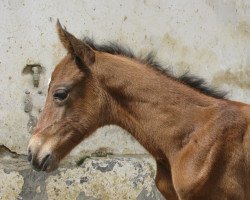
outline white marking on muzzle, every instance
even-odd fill
[[[51,76],[48,81],[48,87],[51,81]]]

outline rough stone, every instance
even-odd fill
[[[76,200],[99,200],[99,199],[92,197],[90,197],[86,196],[84,192],[80,192],[80,193]]]
[[[107,161],[100,163],[99,161],[95,162],[95,161],[92,162],[92,166],[93,168],[102,172],[105,172],[112,171],[114,167],[117,163],[117,161],[113,160],[107,160]]]
[[[42,200],[47,198],[47,195],[45,191],[46,189],[45,180],[47,179],[48,175],[47,173],[42,172],[38,173],[35,171],[30,169],[26,169],[19,172],[22,176],[24,180],[24,182],[21,193],[19,194],[19,198],[25,199],[31,199]],[[40,188],[40,192],[37,192],[37,188],[39,187]]]
[[[0,199],[6,199],[10,200],[14,199],[25,200],[62,200],[60,199],[69,200],[79,199],[96,200],[114,200],[121,199],[125,200],[129,199],[160,200],[160,195],[154,184],[155,170],[155,163],[152,158],[146,155],[139,155],[135,156],[124,156],[92,157],[84,161],[82,165],[78,166],[74,165],[70,162],[66,162],[57,170],[51,173],[37,172],[31,169],[28,162],[26,160],[26,156],[5,157],[2,161],[0,167]],[[12,163],[17,163],[11,168],[7,169]]]
[[[148,190],[144,189],[143,189],[136,199],[137,200],[165,200],[165,198],[160,194],[155,186],[152,186],[152,190],[149,192]]]
[[[22,190],[22,187],[24,183],[24,179],[18,172],[12,171],[14,172],[5,173],[3,169],[0,169],[0,199],[3,200],[9,200],[18,198],[18,196]]]

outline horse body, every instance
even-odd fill
[[[111,123],[117,124],[130,132],[156,159],[158,171],[156,184],[167,198],[171,196],[176,200],[178,195],[179,199],[248,199],[244,196],[249,190],[249,184],[242,181],[248,177],[249,168],[243,165],[249,163],[246,157],[248,151],[244,148],[249,147],[249,142],[245,138],[249,137],[248,128],[248,121],[244,111],[250,107],[243,104],[240,106],[225,100],[208,97],[189,88],[181,86],[175,80],[167,79],[162,73],[152,73],[151,68],[143,68],[137,67],[138,63],[133,61],[125,67],[129,74],[124,74],[120,68],[124,58],[120,58],[110,65],[105,66],[105,62],[101,62],[103,66],[96,66],[96,72],[93,68],[93,73],[100,73],[100,77],[103,77],[103,82],[113,105],[117,109],[112,112],[113,120]],[[105,61],[106,55],[101,55]],[[168,188],[175,188],[172,192]],[[139,74],[144,74],[141,78]],[[133,76],[138,76],[138,80]],[[249,115],[250,111],[245,113]]]
[[[39,170],[50,171],[56,169],[60,160],[70,152],[74,147],[98,128],[107,124],[115,124],[129,131],[153,156],[156,160],[157,165],[156,184],[161,193],[168,199],[250,199],[250,109],[248,105],[206,95],[184,84],[174,78],[154,69],[151,65],[122,55],[115,55],[97,50],[76,38],[58,25],[60,39],[68,51],[68,55],[58,64],[53,73],[44,110],[39,120],[34,134],[29,143],[29,159],[34,167]]]

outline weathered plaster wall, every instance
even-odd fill
[[[26,154],[27,142],[30,136],[27,125],[30,119],[29,115],[24,112],[25,91],[29,91],[30,100],[33,106],[30,115],[37,117],[45,99],[47,88],[47,82],[54,67],[63,56],[65,52],[57,37],[55,28],[56,18],[60,19],[62,24],[78,37],[86,36],[93,37],[99,42],[114,41],[129,45],[137,54],[142,54],[151,50],[155,50],[160,61],[171,69],[174,73],[179,74],[187,70],[204,78],[213,85],[228,91],[230,98],[250,103],[250,1],[246,0],[199,0],[159,0],[155,1],[145,0],[134,1],[130,0],[125,1],[119,0],[102,1],[94,0],[74,0],[70,1],[52,0],[35,1],[31,0],[0,0],[0,89],[0,144],[4,150],[0,151],[1,155],[17,155],[10,162],[5,162],[1,169],[11,168],[11,164],[20,162],[22,166],[28,164],[17,154]],[[117,154],[146,154],[145,150],[125,131],[116,126],[109,126],[98,130],[92,137],[77,147],[65,161],[67,167],[63,168],[54,175],[42,179],[45,188],[52,187],[53,177],[59,176],[57,181],[71,173],[73,177],[80,173],[86,173],[91,178],[92,168],[87,169],[85,165],[74,169],[75,162],[85,156],[97,151],[97,156],[101,152]],[[33,181],[27,179],[27,173],[22,173],[19,168],[14,168],[6,174],[6,170],[0,170],[0,199],[13,199],[30,190],[26,182]],[[25,65],[40,63],[44,69],[38,89],[33,87],[31,75],[23,75],[22,71]],[[75,186],[80,180],[76,178],[74,184],[78,194],[82,195],[78,199],[104,198],[106,193],[97,192],[97,187],[91,195],[88,188],[93,182],[89,182],[89,186]],[[123,171],[130,172],[129,167],[134,166],[137,171],[139,166],[129,161],[128,166],[123,162],[122,167],[110,172],[111,179],[115,177],[118,182],[123,180]],[[129,188],[134,192],[129,198],[133,199],[139,192],[126,184],[126,189],[122,191],[114,190],[118,193],[111,193],[106,195],[126,195]],[[109,188],[115,187],[116,183],[105,179],[104,174],[102,179],[97,179],[111,184]],[[149,176],[141,188],[153,181],[153,176]],[[58,181],[59,190],[65,190],[65,183]],[[48,198],[54,196],[53,192],[46,193]],[[34,174],[35,180],[41,180],[39,175]],[[45,194],[42,188],[37,189],[37,195],[40,190]],[[94,159],[88,163],[93,166]],[[109,158],[102,160],[104,164]],[[144,161],[136,158],[139,163]],[[8,150],[18,153],[13,154]],[[154,167],[150,170],[154,173]],[[68,200],[72,197],[68,194]]]

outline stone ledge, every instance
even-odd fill
[[[124,200],[128,199],[143,200],[163,200],[163,198],[156,188],[154,183],[155,171],[155,164],[151,157],[146,155],[134,156],[120,156],[94,157],[88,158],[79,166],[74,165],[70,162],[64,162],[62,166],[56,171],[51,173],[37,172],[33,171],[26,160],[26,156],[22,155],[16,156],[15,157],[7,156],[1,158],[0,171],[0,199],[9,200],[15,199],[22,200],[44,200],[48,199],[55,200],[59,199],[70,200],[86,200]]]

